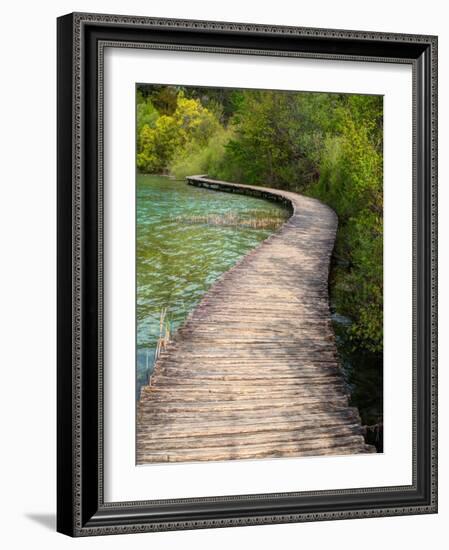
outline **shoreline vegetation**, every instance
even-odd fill
[[[178,180],[193,174],[207,174],[212,178],[232,182],[278,188],[317,198],[332,208],[338,214],[339,222],[330,275],[330,300],[343,363],[356,361],[355,369],[349,369],[348,382],[351,387],[351,372],[363,369],[368,361],[371,365],[370,377],[382,381],[383,319],[383,98],[379,96],[300,92],[288,92],[149,85],[139,85],[137,91],[137,169],[140,174],[162,174]],[[216,216],[210,215],[182,219],[187,224],[207,223],[232,227],[252,222],[225,215]],[[374,406],[365,412],[366,425],[374,425],[382,421],[380,406]],[[272,228],[276,220],[266,220],[267,228]]]

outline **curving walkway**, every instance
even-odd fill
[[[143,387],[137,413],[137,463],[289,457],[376,452],[374,448],[365,443],[358,410],[348,406],[348,396],[338,361],[328,302],[328,270],[338,222],[334,212],[319,201],[291,192],[217,181],[200,176],[187,177],[189,184],[222,191],[249,194],[288,203],[293,213],[279,230],[245,256],[216,282],[176,334],[156,363],[149,385]]]

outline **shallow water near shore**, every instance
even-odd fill
[[[191,186],[184,181],[177,181],[163,176],[137,175],[136,235],[137,367],[136,395],[138,399],[141,386],[146,384],[153,368],[157,343],[161,332],[160,312],[166,309],[163,331],[169,328],[171,334],[183,324],[186,318],[221,274],[227,271],[241,258],[282,225],[289,215],[287,209],[273,202],[248,196],[212,191]]]

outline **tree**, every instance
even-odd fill
[[[215,115],[201,105],[199,100],[186,98],[182,92],[178,92],[176,107],[172,115],[161,114],[154,122],[147,123],[150,111],[152,117],[154,113],[148,105],[152,104],[152,100],[145,102],[140,110],[138,105],[137,117],[138,115],[137,129],[141,128],[138,135],[138,143],[137,166],[140,171],[148,173],[164,173],[168,171],[170,164],[176,156],[181,157],[188,150],[205,146],[210,138],[220,129],[220,124]]]

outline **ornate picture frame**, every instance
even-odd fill
[[[82,536],[355,518],[431,513],[437,513],[437,38],[432,36],[260,25],[96,14],[75,13],[58,18],[58,303],[58,482],[57,531],[72,536]],[[103,280],[107,275],[103,269],[103,123],[104,49],[110,46],[120,48],[151,48],[171,51],[210,52],[226,55],[244,55],[405,64],[412,66],[413,125],[413,254],[413,385],[412,483],[408,485],[295,492],[213,496],[155,500],[104,502],[104,437]]]

